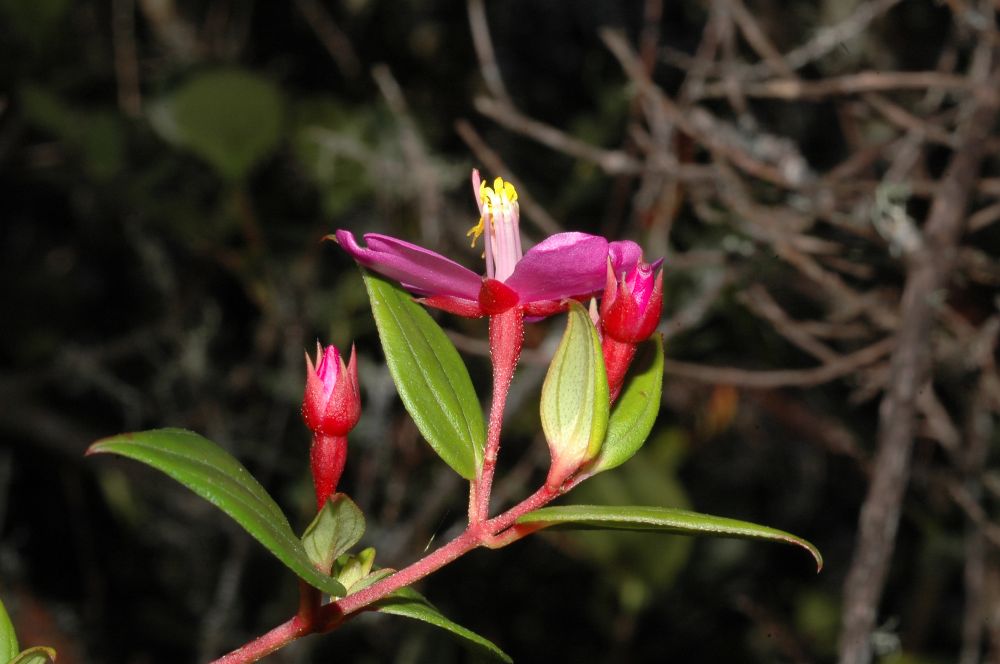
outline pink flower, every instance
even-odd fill
[[[616,273],[630,271],[642,256],[639,246],[630,241],[608,242],[605,238],[578,232],[560,233],[549,237],[523,254],[519,232],[519,208],[516,191],[510,183],[497,178],[492,188],[481,182],[478,171],[474,170],[472,180],[480,215],[479,223],[467,234],[484,238],[486,273],[484,277],[437,253],[386,235],[371,233],[363,235],[367,247],[360,246],[350,231],[338,230],[335,235],[338,242],[359,264],[399,282],[408,290],[422,296],[425,304],[465,316],[497,315],[518,305],[527,316],[546,316],[564,309],[563,299],[584,298],[599,293],[604,285],[608,259]]]
[[[360,416],[360,400],[355,353],[353,347],[348,366],[345,365],[334,345],[327,346],[324,351],[317,342],[317,354],[315,368],[311,359],[306,354],[307,370],[307,380],[302,408],[303,417],[307,425],[314,433],[332,436],[345,436],[356,424]]]

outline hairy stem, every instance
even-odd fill
[[[291,619],[233,651],[216,660],[212,664],[244,664],[250,662],[255,662],[297,639],[309,633],[305,629],[301,618],[297,615]]]
[[[482,469],[477,478],[473,482],[470,494],[469,517],[470,526],[488,519],[491,490],[500,446],[500,434],[504,410],[509,389],[520,354],[523,341],[523,311],[517,306],[503,313],[491,317],[489,329],[491,356],[493,367],[493,393],[487,433],[487,438]]]
[[[367,588],[322,606],[318,605],[319,592],[303,583],[299,611],[296,616],[259,637],[217,660],[212,664],[244,664],[255,661],[308,634],[331,631],[355,615],[374,608],[375,604],[400,589],[412,584],[478,547],[500,548],[538,530],[538,526],[517,526],[516,521],[520,516],[546,505],[565,491],[544,486],[530,496],[497,517],[472,524],[459,536],[430,554]]]

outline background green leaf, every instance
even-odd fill
[[[402,588],[376,604],[378,612],[411,618],[422,621],[446,630],[478,647],[487,653],[504,662],[512,663],[513,659],[489,640],[457,624],[445,617],[425,598],[419,593],[411,588]]]
[[[524,524],[540,524],[544,527],[559,526],[571,528],[617,529],[635,531],[654,531],[686,535],[708,535],[779,542],[797,545],[807,550],[815,559],[818,571],[822,569],[822,556],[816,547],[807,541],[784,531],[743,521],[671,508],[640,506],[569,505],[542,508],[522,516],[517,522]]]
[[[276,149],[282,137],[284,118],[284,101],[280,91],[268,80],[244,70],[227,68],[199,73],[185,82],[169,95],[153,104],[148,113],[154,129],[168,142],[191,151],[207,161],[225,178],[232,181],[242,180],[257,163]]]
[[[165,473],[220,509],[233,519],[303,580],[332,595],[343,596],[346,592],[340,583],[322,574],[316,569],[281,509],[245,467],[221,447],[196,433],[181,429],[161,429],[119,435],[96,442],[88,449],[87,454],[112,453],[142,462]]]
[[[660,334],[656,334],[644,343],[633,366],[639,369],[627,380],[625,388],[611,411],[604,443],[589,472],[593,474],[617,467],[632,457],[646,442],[660,409],[664,362],[663,339]]]
[[[4,605],[0,601],[0,662],[6,662],[16,656],[19,650],[19,646],[14,628]]]
[[[365,521],[363,513],[349,497],[340,492],[330,497],[303,534],[302,541],[307,554],[315,565],[325,572],[329,573],[335,560],[358,542],[365,532]]]
[[[404,405],[423,436],[443,460],[464,478],[472,480],[481,464],[485,439],[485,428],[480,404],[467,369],[454,346],[443,331],[422,307],[414,302],[408,293],[385,279],[366,272],[364,278],[387,364]]]

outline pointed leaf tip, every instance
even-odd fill
[[[575,505],[542,508],[520,517],[518,523],[539,525],[543,528],[558,527],[569,529],[599,529],[645,531],[694,536],[712,536],[769,541],[795,545],[810,553],[817,565],[817,574],[823,569],[823,559],[821,553],[812,543],[788,532],[744,521],[672,508],[641,506]]]
[[[163,472],[218,508],[233,519],[299,577],[311,585],[331,595],[342,596],[347,592],[340,583],[321,573],[315,568],[302,543],[292,530],[287,518],[274,500],[241,463],[221,447],[196,433],[181,429],[171,428],[122,434],[98,441],[88,448],[87,454],[110,453],[134,459]]]
[[[513,659],[492,642],[476,633],[461,626],[445,617],[421,594],[409,587],[406,587],[396,591],[386,598],[376,603],[377,611],[384,613],[411,618],[425,622],[450,632],[495,658],[508,664],[513,664]]]
[[[50,647],[42,646],[36,646],[27,649],[21,652],[15,657],[10,660],[7,664],[50,664],[57,661],[57,656],[56,650]]]

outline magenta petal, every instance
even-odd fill
[[[339,229],[336,233],[337,241],[358,263],[394,280],[398,281],[406,287],[423,295],[449,295],[476,301],[482,282],[482,277],[446,257],[413,244],[385,235],[371,233],[363,235],[368,248],[358,246],[352,233]]]
[[[619,277],[624,273],[630,273],[634,267],[638,264],[642,257],[642,250],[640,246],[634,242],[626,240],[611,242],[609,246],[608,255],[611,260],[612,267],[616,276]],[[657,268],[662,261],[661,258],[656,264]]]
[[[504,283],[517,291],[522,303],[543,300],[557,300],[568,297],[588,295],[602,291],[605,286],[609,243],[602,237],[576,232],[568,232],[551,236],[528,251],[517,264],[513,273]]]

